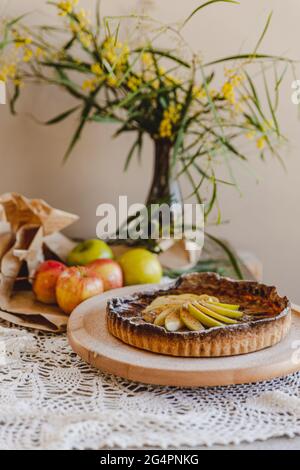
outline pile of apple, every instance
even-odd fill
[[[91,297],[102,293],[107,290],[118,288],[123,286],[123,275],[122,270],[119,264],[113,260],[113,254],[109,246],[100,240],[88,240],[77,245],[69,254],[67,258],[68,267],[59,261],[51,260],[44,261],[39,267],[35,275],[33,286],[33,290],[38,301],[48,304],[53,304],[57,303],[61,310],[67,314],[71,313],[73,309],[83,301]]]
[[[105,291],[122,287],[126,285],[159,282],[162,274],[161,267],[156,256],[146,250],[138,248],[130,250],[123,255],[118,262],[113,259],[113,253],[111,249],[104,241],[96,240],[87,240],[78,244],[68,255],[66,265],[56,260],[49,260],[42,262],[36,272],[33,283],[33,291],[38,301],[47,304],[57,304],[64,313],[70,314],[76,306],[88,298],[101,294]]]

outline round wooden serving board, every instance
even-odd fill
[[[71,347],[83,360],[104,372],[114,374],[130,380],[149,384],[188,387],[203,386],[216,386],[247,383],[260,381],[286,375],[300,370],[300,308],[294,306],[292,327],[290,332],[282,342],[270,348],[254,353],[232,357],[214,358],[180,358],[156,354],[135,348],[123,343],[108,332],[106,325],[106,303],[109,298],[129,295],[135,292],[149,290],[149,286],[132,286],[108,292],[85,301],[74,310],[69,320],[68,327],[68,337]]]

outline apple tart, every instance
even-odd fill
[[[210,357],[231,356],[254,352],[274,345],[282,340],[289,331],[291,324],[291,306],[287,298],[279,296],[275,287],[271,287],[254,281],[238,281],[222,277],[214,273],[191,273],[180,277],[176,282],[164,288],[109,300],[107,306],[107,323],[109,332],[123,342],[135,347],[162,354],[185,357]]]

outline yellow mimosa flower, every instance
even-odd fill
[[[166,84],[175,85],[180,85],[182,84],[182,80],[179,79],[171,75],[167,75],[166,74],[165,79]]]
[[[92,73],[98,76],[99,76],[103,75],[103,71],[101,67],[100,63],[95,63],[91,65],[91,69]]]
[[[224,69],[224,75],[229,78],[233,77],[232,76],[235,72],[235,70],[233,69],[228,69],[226,66]]]
[[[198,99],[203,99],[207,96],[205,88],[202,86],[194,86],[193,89],[192,94],[193,92],[193,98]]]
[[[108,50],[105,55],[106,59],[112,64],[116,63],[117,61],[117,55],[112,50]]]
[[[138,89],[142,82],[141,78],[135,76],[131,76],[128,81],[127,84],[128,88],[132,90],[132,91],[136,91]]]
[[[16,76],[17,72],[17,68],[16,64],[4,64],[0,70],[0,80],[6,82],[8,78],[9,79],[14,79]]]
[[[97,83],[95,79],[88,79],[84,81],[82,85],[82,89],[85,90],[94,91],[96,88]]]
[[[218,94],[218,93],[216,89],[213,88],[209,90],[209,95],[213,100]]]
[[[107,60],[111,66],[113,66],[116,73],[124,71],[124,67],[128,61],[128,57],[130,50],[127,44],[123,44],[122,42],[116,40],[114,37],[110,36],[103,42],[102,47],[102,52],[103,58]]]
[[[80,25],[76,22],[75,21],[71,21],[70,24],[70,28],[71,32],[75,34],[79,33],[80,29]]]
[[[128,55],[130,52],[130,47],[126,44],[125,43],[122,49],[123,50],[123,54],[124,54]]]
[[[236,103],[235,102],[234,86],[233,85],[230,81],[228,81],[223,85],[222,90],[222,92],[225,99],[227,100],[232,104]]]
[[[5,68],[5,66],[3,66],[1,70],[0,68],[0,81],[5,82],[6,82],[7,78],[7,74]]]
[[[172,135],[172,126],[170,120],[166,118],[165,118],[161,121],[160,125],[159,132],[160,137],[165,138],[171,137]]]
[[[241,82],[245,80],[245,75],[242,73],[237,69],[229,69],[225,67],[225,76],[229,78],[229,80],[233,85],[234,86],[238,86]]]
[[[29,62],[33,56],[33,53],[31,49],[26,48],[24,51],[23,60],[25,62]]]
[[[29,37],[24,37],[24,38],[17,35],[14,42],[16,48],[20,48],[21,47],[30,45],[32,43],[32,39]]]
[[[89,48],[91,44],[91,39],[90,34],[83,32],[82,31],[79,35],[79,39],[84,48]]]
[[[153,63],[153,58],[151,54],[147,52],[145,52],[141,54],[141,60],[143,64],[147,66],[151,66]]]
[[[265,147],[266,142],[266,138],[263,136],[259,138],[256,142],[257,148],[261,150]]]
[[[250,131],[246,133],[245,136],[247,139],[252,140],[253,140],[255,136],[255,132],[254,131]]]
[[[83,29],[87,27],[90,23],[91,22],[88,16],[88,12],[83,8],[82,7],[77,15],[76,15],[79,22],[80,28]]]
[[[8,75],[10,78],[14,78],[16,74],[17,70],[17,68],[15,64],[9,64],[8,67]]]
[[[160,137],[165,138],[171,137],[172,135],[173,125],[177,123],[180,117],[180,113],[182,109],[182,105],[180,104],[170,104],[168,108],[164,110],[163,117],[162,122],[161,120],[159,131]]]
[[[175,124],[179,119],[180,115],[180,110],[181,112],[182,107],[179,103],[178,105],[171,104],[168,109],[164,111],[164,116],[165,118],[169,118],[171,122]]]
[[[240,85],[240,83],[246,78],[241,74],[236,74],[232,76],[231,81],[233,85],[234,86],[236,87]]]
[[[68,14],[72,13],[74,8],[78,3],[78,0],[66,0],[58,3],[57,6],[61,11],[59,13],[60,16],[65,16]]]
[[[110,76],[112,75],[108,76],[107,81],[107,82],[110,87],[114,87],[116,86],[118,81],[116,77],[114,76]]]

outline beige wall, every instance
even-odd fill
[[[57,127],[47,128],[35,124],[25,113],[29,111],[41,118],[54,115],[65,107],[72,100],[56,90],[45,88],[36,88],[27,92],[19,107],[20,115],[16,118],[11,117],[6,106],[0,106],[0,155],[1,159],[0,182],[0,191],[19,191],[29,196],[42,197],[54,205],[79,214],[81,218],[70,233],[79,236],[94,236],[96,224],[95,209],[100,202],[116,202],[119,194],[128,194],[130,201],[142,201],[145,196],[152,167],[152,155],[150,145],[145,146],[142,166],[135,162],[125,175],[122,170],[127,149],[130,144],[128,137],[111,140],[112,127],[107,126],[91,125],[86,131],[82,140],[75,150],[67,165],[62,168],[61,159],[76,121],[71,120]],[[218,229],[218,233],[227,237],[238,247],[250,250],[257,254],[263,262],[266,281],[276,284],[295,301],[300,302],[299,276],[300,252],[299,246],[300,240],[299,208],[300,196],[300,139],[299,135],[300,123],[297,119],[297,111],[290,99],[291,76],[289,76],[281,95],[282,101],[280,113],[284,131],[290,140],[290,147],[283,151],[287,169],[286,174],[275,160],[264,164],[252,161],[260,181],[259,185],[246,169],[236,168],[243,196],[230,189],[223,191],[220,197],[224,218],[232,221]],[[207,59],[238,52],[242,44],[250,49],[259,35],[269,11],[274,10],[272,26],[265,41],[264,49],[274,53],[286,53],[291,57],[300,58],[300,39],[299,32],[300,0],[241,0],[241,6],[221,5],[211,7],[194,19],[186,29],[186,37],[200,50],[204,50]],[[185,17],[200,1],[156,0],[155,16],[169,22]],[[0,0],[0,9],[7,2],[5,12],[15,14],[36,9],[41,18],[46,19],[45,12],[49,15],[49,8],[44,0]],[[137,0],[103,0],[103,7],[106,13],[124,13],[131,10]],[[82,0],[85,7],[93,5],[93,0]]]

